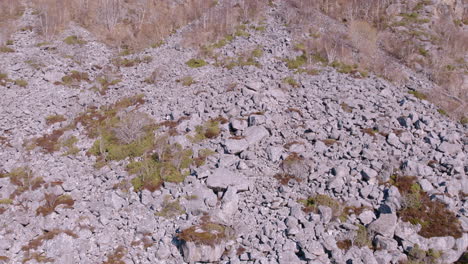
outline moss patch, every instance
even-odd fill
[[[190,60],[186,62],[186,65],[191,68],[199,68],[207,65],[208,63],[205,61],[201,59],[190,59]]]

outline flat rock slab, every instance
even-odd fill
[[[368,228],[371,231],[373,231],[386,237],[393,237],[395,230],[397,222],[397,218],[396,214],[381,214],[378,219],[370,224]]]
[[[230,186],[235,187],[239,191],[245,191],[249,189],[249,182],[247,178],[240,173],[236,173],[225,168],[218,168],[208,177],[206,183],[208,187],[212,189],[217,191],[221,191],[225,190]]]

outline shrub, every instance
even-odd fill
[[[19,167],[12,170],[11,172],[4,175],[0,177],[5,177],[9,178],[11,184],[17,187],[14,192],[10,196],[11,199],[15,198],[15,197],[20,195],[27,191],[33,191],[42,187],[45,183],[42,177],[35,177],[31,169],[27,167]]]
[[[186,62],[186,65],[190,67],[191,68],[199,68],[207,65],[208,63],[205,61],[201,59],[190,59],[190,60]]]
[[[58,196],[54,194],[47,194],[46,192],[45,197],[45,205],[41,206],[36,209],[36,215],[39,215],[46,216],[50,214],[55,211],[56,207],[60,205],[65,205],[65,208],[73,208],[74,202],[73,198],[71,196],[67,195],[62,195]]]
[[[131,112],[121,117],[119,121],[112,129],[112,131],[117,139],[124,144],[128,144],[144,137],[147,132],[148,128],[153,122],[149,116],[140,112]]]
[[[130,174],[136,174],[137,176],[131,182],[136,192],[146,189],[152,192],[158,189],[164,181],[171,182],[182,182],[188,174],[188,170],[193,163],[192,157],[193,153],[191,149],[183,149],[179,144],[167,145],[167,138],[161,138],[157,140],[155,152],[151,157],[145,157],[142,161],[136,162],[132,162],[126,167]]]

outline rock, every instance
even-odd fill
[[[248,118],[248,125],[251,126],[258,126],[266,123],[266,119],[265,115],[250,115]]]
[[[364,210],[358,217],[362,224],[367,225],[372,222],[375,218],[375,214],[371,211],[369,210]]]
[[[257,91],[261,90],[261,89],[263,85],[261,82],[250,82],[246,84],[246,88],[251,90],[253,91]]]
[[[444,142],[440,144],[437,149],[438,150],[444,153],[447,153],[448,155],[452,155],[456,154],[462,150],[462,149],[461,145],[457,144],[453,144],[446,142]]]
[[[281,147],[269,146],[267,149],[267,154],[269,159],[274,162],[279,161],[283,152],[283,148]]]
[[[419,184],[424,192],[429,192],[433,190],[434,188],[432,184],[426,179],[421,179],[419,182]]]
[[[445,236],[447,237],[433,237],[428,239],[427,243],[427,247],[435,250],[446,251],[453,248],[455,244],[455,238],[454,238],[450,236]]]
[[[264,138],[270,135],[269,134],[269,133],[267,129],[266,129],[262,126],[254,126],[247,128],[244,132],[244,134],[249,145],[253,145],[259,142]]]
[[[318,208],[320,216],[321,216],[321,221],[324,225],[325,224],[329,223],[332,217],[332,209],[330,207],[324,206],[319,206]]]
[[[189,263],[202,262],[216,262],[220,260],[222,255],[225,250],[225,244],[206,245],[200,244],[196,244],[193,242],[186,242],[184,241],[181,246],[183,257],[185,262]]]
[[[230,124],[233,129],[237,131],[237,130],[242,131],[246,128],[247,128],[248,124],[246,120],[238,119],[233,119]]]
[[[393,237],[395,230],[397,222],[397,218],[396,214],[381,214],[378,219],[370,224],[368,228],[369,230],[386,237]]]
[[[333,167],[332,173],[337,177],[344,178],[348,176],[349,174],[349,168],[345,166],[339,166],[334,168]]]
[[[226,139],[224,143],[224,148],[227,154],[237,154],[245,150],[249,147],[249,142],[245,139]]]
[[[361,174],[364,180],[369,181],[371,179],[372,179],[376,178],[378,174],[377,171],[374,170],[370,168],[366,167],[364,167],[364,168],[361,172]]]
[[[233,172],[225,168],[218,168],[207,178],[206,183],[208,187],[216,191],[222,191],[226,190],[229,186],[233,186],[240,191],[246,191],[249,187],[249,183],[247,178],[241,174]]]
[[[375,243],[377,248],[389,251],[392,251],[397,250],[398,244],[398,242],[397,241],[393,239],[388,237],[385,237],[378,235],[375,238]]]
[[[387,137],[387,143],[397,148],[400,148],[401,144],[399,139],[394,133],[390,133]]]

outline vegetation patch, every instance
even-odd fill
[[[163,217],[168,219],[178,217],[176,216],[182,215],[186,213],[184,208],[180,205],[180,203],[178,199],[174,200],[172,200],[170,195],[168,195],[164,197],[163,206],[162,210],[154,214],[157,216]]]
[[[0,46],[0,53],[14,53],[15,51],[15,50],[9,47],[5,46]]]
[[[407,264],[433,264],[440,263],[439,259],[442,255],[443,252],[438,250],[430,249],[427,251],[421,250],[419,246],[420,245],[416,244],[407,252],[408,260]]]
[[[36,250],[44,244],[44,242],[54,239],[57,236],[61,234],[65,234],[74,238],[78,238],[78,235],[77,235],[70,230],[57,229],[53,229],[48,231],[46,229],[43,234],[33,239],[21,248],[25,253],[26,257],[24,258],[26,259],[32,256],[36,252],[31,252],[32,250]]]
[[[303,211],[307,213],[314,212],[312,213],[317,213],[318,211],[318,207],[320,206],[324,206],[328,207],[332,209],[332,216],[337,217],[341,215],[343,211],[343,207],[341,203],[327,195],[319,194],[316,195],[308,198],[304,200],[299,200],[300,203],[303,204]]]
[[[281,162],[280,167],[282,169],[283,173],[300,179],[305,178],[305,176],[308,172],[309,171],[309,167],[304,157],[296,153],[292,153]]]
[[[131,59],[127,58],[117,58],[113,60],[113,62],[116,66],[121,67],[133,67],[141,63],[149,63],[153,60],[151,56],[146,56],[142,58],[139,57]]]
[[[5,177],[9,178],[11,184],[17,187],[14,192],[10,195],[10,199],[14,199],[16,197],[27,191],[33,191],[38,189],[42,187],[45,183],[42,177],[35,177],[31,169],[27,167],[21,167],[13,169],[10,173],[0,174],[1,179]]]
[[[207,65],[208,63],[202,59],[190,59],[190,60],[186,62],[186,65],[191,68],[199,68]]]
[[[127,167],[128,172],[131,174],[135,174],[138,176],[131,180],[135,192],[141,191],[142,189],[146,189],[152,192],[160,188],[160,187],[164,181],[171,182],[182,182],[189,173],[188,169],[189,169],[193,162],[192,156],[194,152],[190,149],[184,149],[178,144],[169,145],[166,141],[158,140],[155,153],[149,157],[144,158],[142,161],[135,161],[130,163]]]
[[[122,259],[126,256],[127,253],[127,250],[122,246],[118,246],[111,254],[108,254],[107,259],[107,260],[102,263],[105,264],[123,264],[127,263]]]
[[[39,215],[46,216],[50,214],[55,211],[56,207],[60,205],[64,205],[64,209],[65,208],[73,209],[74,201],[72,197],[68,195],[62,195],[48,194],[46,193],[44,198],[45,202],[46,203],[42,206],[38,207],[36,211],[36,215]]]
[[[176,236],[181,240],[187,242],[192,242],[199,245],[208,245],[213,246],[227,240],[231,239],[228,233],[230,228],[222,224],[214,223],[210,221],[206,221],[198,225],[195,225],[184,230]]]
[[[119,79],[116,79],[112,80],[110,79],[106,76],[104,76],[97,78],[97,80],[102,88],[99,89],[99,93],[102,95],[105,95],[110,87],[119,83],[123,80]]]
[[[63,41],[68,45],[83,45],[87,43],[86,41],[75,35],[74,35],[66,37]]]
[[[14,81],[14,84],[23,88],[28,86],[28,82],[26,80],[22,79],[18,79]]]
[[[193,79],[194,78],[190,76],[186,76],[181,79],[180,79],[176,81],[180,83],[184,86],[190,86],[196,83],[197,82]]]
[[[372,241],[370,238],[370,235],[367,229],[364,225],[357,225],[358,229],[356,232],[356,234],[353,240],[353,245],[354,245],[360,248],[365,247],[373,248]]]
[[[395,175],[391,176],[390,183],[397,187],[402,195],[402,209],[397,212],[403,221],[409,222],[415,225],[418,224],[422,227],[418,234],[426,238],[446,236],[452,236],[459,239],[463,233],[461,225],[458,219],[454,213],[448,209],[446,205],[439,201],[435,200],[431,200],[429,196],[424,192],[416,181],[416,177],[412,176],[402,176]]]
[[[194,158],[193,157],[194,162],[197,167],[203,166],[205,163],[207,158],[212,155],[216,153],[215,151],[208,149],[200,149],[198,152],[198,156]]]
[[[352,113],[353,112],[353,108],[347,104],[345,103],[341,103],[340,105],[343,111],[348,113]]]
[[[202,126],[197,126],[195,129],[195,134],[193,135],[188,135],[187,138],[193,143],[198,143],[206,139],[212,139],[218,137],[221,131],[219,126],[220,122],[215,119],[213,119],[208,121]]]
[[[51,125],[57,123],[63,122],[67,120],[66,119],[63,115],[50,115],[45,118],[46,122],[46,124],[50,126]]]
[[[290,181],[294,180],[295,181],[299,183],[303,180],[293,175],[285,173],[278,173],[274,175],[274,178],[278,180],[282,185],[288,185]]]
[[[287,77],[283,79],[283,82],[291,86],[292,87],[296,88],[300,87],[300,84],[292,77]]]
[[[302,55],[295,57],[297,58],[291,59],[286,59],[285,62],[287,63],[287,67],[290,69],[298,69],[302,66],[306,64],[308,59],[305,53],[302,54]]]
[[[418,99],[423,100],[427,100],[427,95],[421,92],[415,90],[413,91],[409,91],[408,93],[413,95],[414,96]]]
[[[80,84],[80,83],[84,81],[89,83],[90,81],[88,73],[76,71],[72,71],[68,74],[61,78],[62,82],[55,83],[58,84],[62,84],[66,86],[76,86]]]

